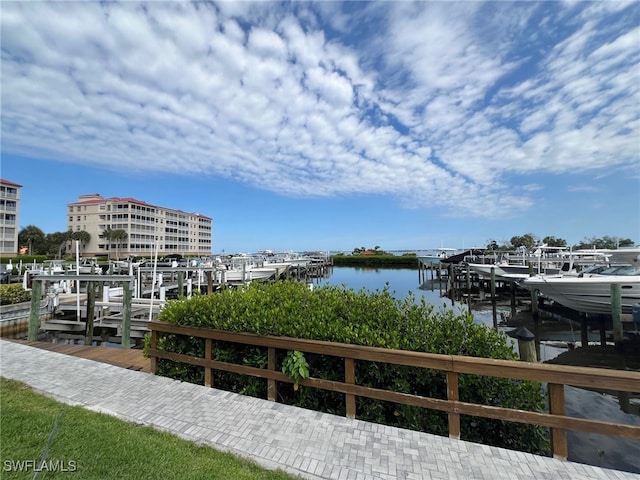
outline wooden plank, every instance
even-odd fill
[[[84,345],[62,344],[55,344],[46,342],[32,341],[27,342],[13,339],[6,339],[11,341],[54,352],[109,364],[133,370],[141,371],[149,373],[151,370],[151,363],[150,359],[143,356],[142,350],[138,349],[124,350],[117,348],[102,346],[93,347]]]
[[[370,347],[312,340],[301,339],[286,337],[276,337],[262,336],[246,333],[236,333],[196,327],[188,327],[153,321],[147,325],[150,330],[157,330],[161,332],[205,338],[210,338],[218,340],[251,345],[279,348],[287,350],[295,349],[306,352],[370,361],[392,363],[403,365],[446,370],[451,368],[451,356],[409,351],[388,349],[377,347]]]

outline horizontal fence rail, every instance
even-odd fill
[[[356,417],[356,396],[443,411],[448,414],[449,437],[460,439],[460,414],[542,426],[550,428],[553,457],[564,459],[568,456],[566,431],[583,431],[640,440],[640,427],[603,421],[578,418],[565,415],[564,385],[607,391],[640,393],[640,372],[534,363],[408,351],[284,337],[271,337],[176,325],[155,321],[148,324],[151,334],[151,343],[147,352],[151,360],[151,372],[156,373],[159,359],[163,359],[203,367],[205,386],[213,387],[215,370],[253,376],[266,379],[268,400],[275,401],[277,396],[277,382],[295,383],[294,379],[276,370],[276,350],[291,350],[344,358],[344,382],[310,377],[298,381],[302,385],[345,394],[346,417]],[[459,401],[458,374],[469,374],[539,382],[548,384],[549,413],[528,411]],[[415,367],[446,372],[447,399],[440,399],[357,385],[355,381],[355,360]],[[268,368],[260,368],[218,361],[213,358],[213,341],[221,341],[268,348]],[[158,350],[158,341],[163,334],[176,334],[205,340],[205,358]]]

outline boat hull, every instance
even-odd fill
[[[232,282],[239,282],[254,281],[267,280],[276,276],[279,271],[275,268],[270,268],[254,267],[245,269],[244,271],[240,269],[235,269],[222,271],[225,281]]]
[[[602,314],[612,314],[612,306],[611,286],[615,284],[620,285],[622,313],[632,313],[634,305],[640,301],[640,275],[632,276],[610,276],[588,277],[579,278],[535,276],[527,279],[521,284],[527,288],[538,290],[542,295],[553,300],[562,305],[580,312]]]
[[[561,273],[559,268],[545,267],[539,272],[538,271],[537,267],[529,267],[529,265],[497,264],[476,264],[470,263],[468,265],[471,270],[479,275],[483,278],[490,278],[492,269],[493,267],[495,277],[499,279],[511,281],[523,280],[531,276],[531,272],[544,273],[548,275],[555,275]]]

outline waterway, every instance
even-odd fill
[[[387,288],[395,297],[403,299],[410,293],[418,299],[423,298],[437,308],[452,308],[459,311],[467,311],[467,305],[456,303],[446,297],[442,297],[437,282],[433,288],[420,288],[417,270],[405,269],[390,269],[334,267],[328,277],[316,281],[316,286],[329,285],[343,286],[355,290],[365,289],[371,291],[381,290]],[[622,439],[608,436],[581,432],[568,432],[569,460],[593,465],[636,473],[640,473],[640,441]],[[571,416],[640,426],[640,417],[623,411],[616,397],[572,387],[565,387],[566,413]],[[551,360],[567,350],[566,341],[580,341],[580,333],[573,330],[571,321],[559,323],[567,326],[543,332],[546,341],[540,344],[540,361]],[[493,324],[492,310],[471,310],[475,321],[491,328]],[[514,328],[499,326],[505,333]],[[512,344],[517,350],[517,343]]]

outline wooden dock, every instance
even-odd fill
[[[150,359],[144,357],[141,349],[128,349],[116,347],[98,346],[91,346],[61,343],[52,343],[40,341],[32,341],[13,339],[4,339],[14,342],[50,351],[105,363],[132,370],[150,373]]]

